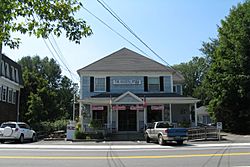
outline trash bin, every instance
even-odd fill
[[[67,126],[67,136],[66,134],[67,140],[71,140],[75,139],[75,135],[74,137],[75,131],[75,125],[76,125],[74,121],[70,121],[70,122]]]

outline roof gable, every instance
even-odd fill
[[[168,72],[172,73],[173,71],[171,68],[166,66],[146,57],[139,54],[126,48],[122,48],[122,49],[115,52],[91,64],[77,71],[78,73],[81,72],[93,71],[93,72],[101,71],[110,72],[115,71],[115,72],[120,71],[127,72],[125,71],[141,72],[139,71],[147,72],[145,71],[158,72]]]

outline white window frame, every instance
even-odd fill
[[[158,76],[154,77],[148,77],[148,91],[151,92],[159,92],[160,90],[160,77]],[[150,79],[157,79],[158,81],[158,88],[159,89],[155,90],[150,89],[150,85],[157,85],[155,84],[150,84]]]
[[[7,87],[3,86],[2,89],[2,101],[5,102],[6,102],[7,98]],[[5,89],[5,94],[3,93],[4,91]]]
[[[106,92],[106,77],[94,77],[94,92]],[[99,79],[104,79],[104,90],[96,90],[96,80]]]
[[[7,99],[8,103],[12,103],[13,99],[13,89],[9,88],[8,91],[8,101]]]

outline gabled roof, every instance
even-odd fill
[[[113,72],[111,71],[118,72],[120,71],[125,72],[132,72],[130,71],[137,72],[145,72],[149,71],[154,72],[168,72],[173,73],[173,69],[157,62],[153,60],[139,54],[133,51],[126,48],[123,48],[119,50],[95,62],[77,71],[78,73],[83,72],[91,71],[94,72],[102,71],[107,72]]]

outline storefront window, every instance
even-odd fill
[[[95,91],[98,92],[105,92],[105,78],[95,78]]]
[[[93,114],[93,119],[94,121],[100,123],[103,127],[107,122],[107,106],[105,106],[104,105],[103,110],[92,110]]]
[[[150,123],[157,122],[158,121],[162,121],[162,110],[152,110],[151,106],[147,106],[147,122]]]
[[[148,90],[151,92],[159,91],[160,89],[160,82],[159,77],[149,77],[148,80]]]

